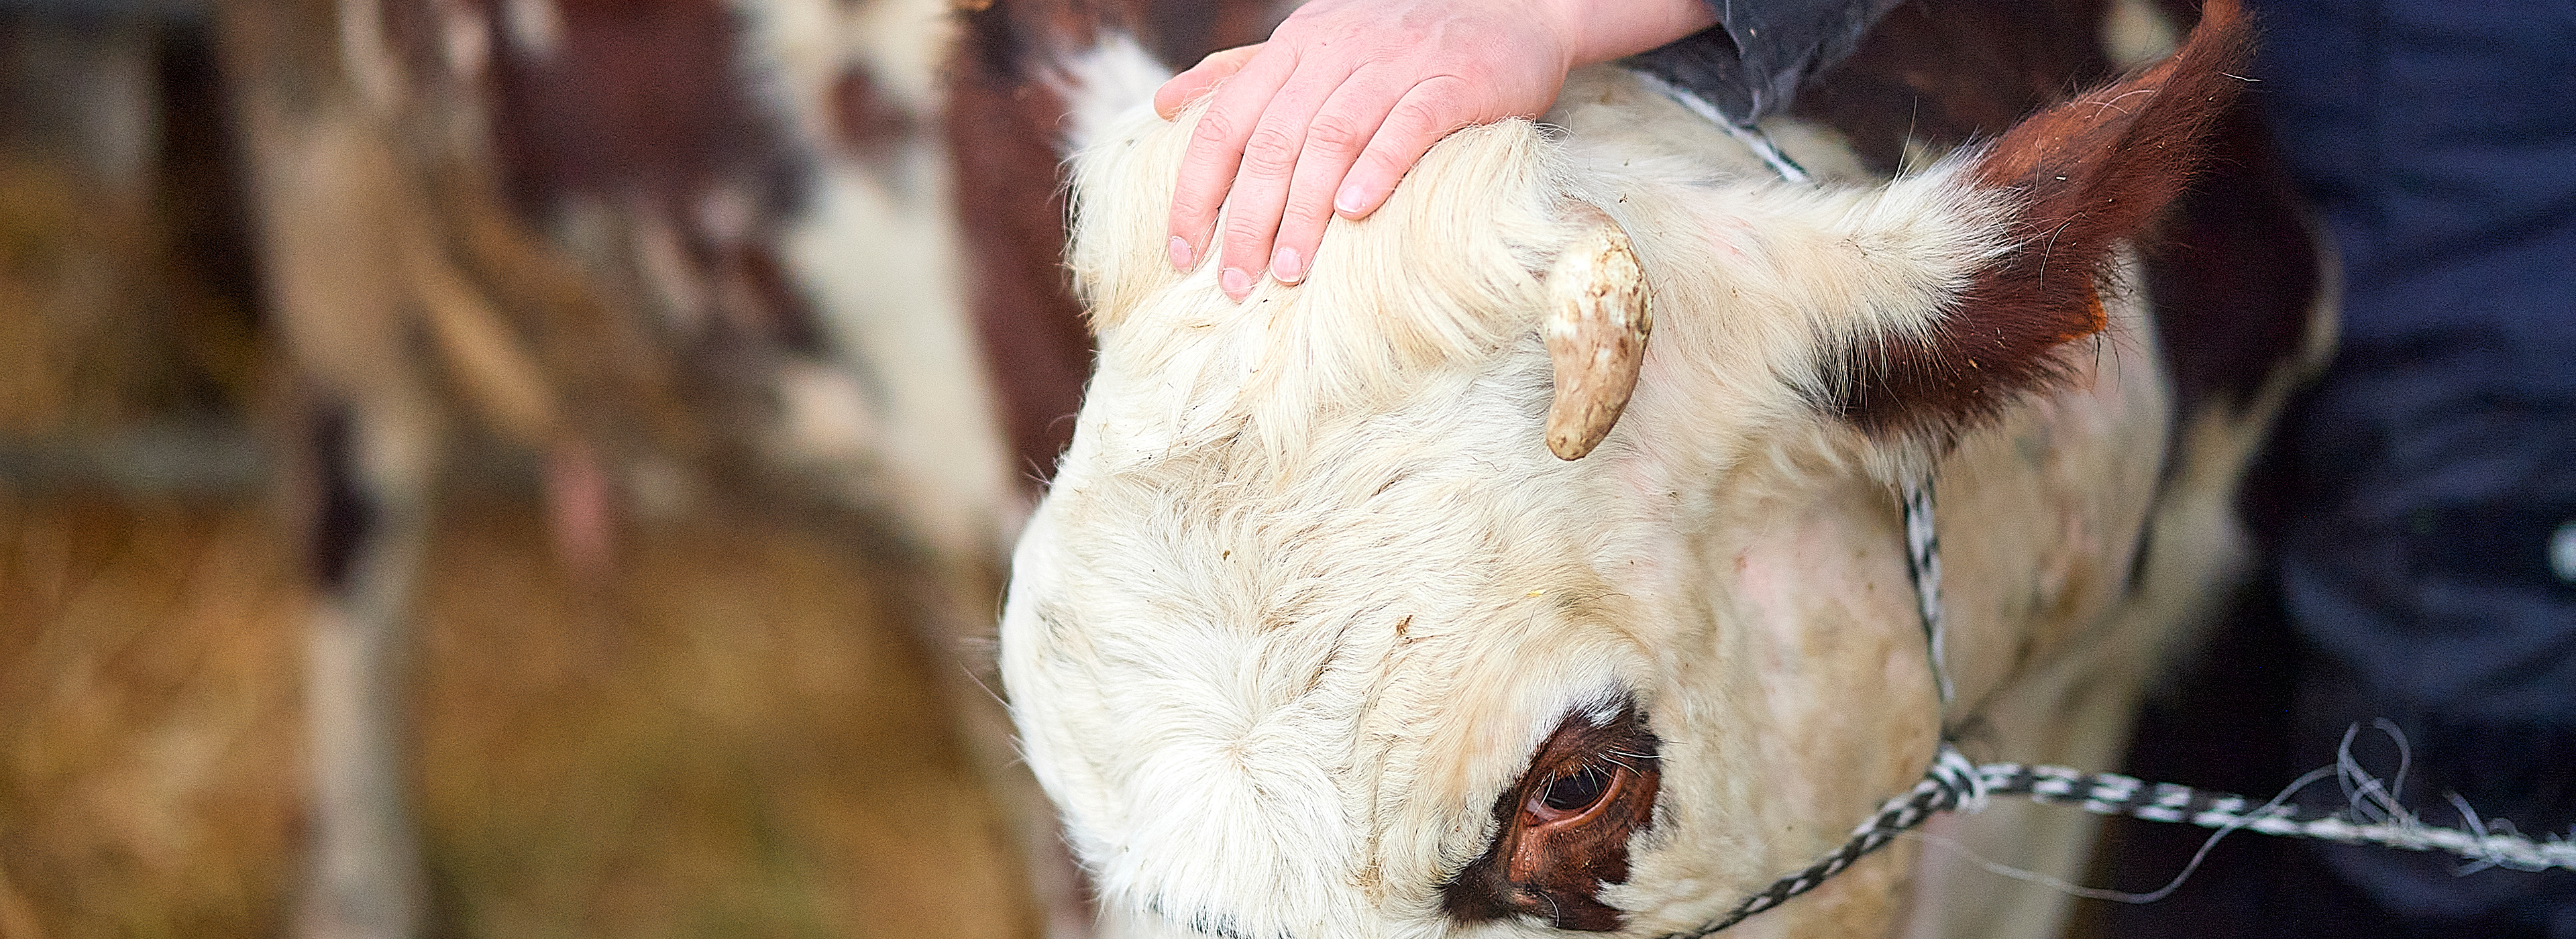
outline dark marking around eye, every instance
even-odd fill
[[[1498,832],[1486,851],[1443,885],[1443,908],[1453,919],[1471,924],[1520,914],[1539,918],[1555,928],[1607,932],[1622,927],[1620,911],[1599,901],[1600,886],[1625,882],[1628,876],[1628,842],[1633,835],[1650,827],[1659,780],[1658,741],[1632,701],[1607,722],[1596,724],[1588,714],[1571,713],[1537,750],[1521,778],[1504,791],[1494,807]]]

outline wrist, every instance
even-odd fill
[[[1636,54],[1674,42],[1715,24],[1715,14],[1706,0],[1542,0],[1541,6],[1551,18],[1566,51],[1569,67],[1588,65]]]

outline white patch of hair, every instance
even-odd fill
[[[864,403],[813,396],[827,386],[789,381],[778,388],[791,416],[816,416],[810,404],[863,405],[869,413],[834,420],[839,429],[870,434],[858,442],[798,433],[818,426],[783,426],[769,443],[783,463],[823,475],[825,484],[855,501],[887,504],[944,557],[981,557],[1015,533],[1024,506],[975,337],[963,240],[950,205],[954,181],[938,114],[945,103],[938,73],[957,43],[956,25],[944,0],[881,0],[853,5],[821,0],[729,0],[745,25],[738,56],[761,90],[760,101],[781,117],[813,169],[805,202],[779,238],[780,260],[814,307],[841,377],[828,390],[865,389]],[[853,154],[839,139],[833,101],[835,84],[853,70],[865,73],[888,103],[910,115],[913,131],[882,154]]]
[[[1149,111],[1154,92],[1174,74],[1125,32],[1104,31],[1095,46],[1060,56],[1046,77],[1048,86],[1061,98],[1066,107],[1064,151],[1070,153],[1086,149],[1139,111]]]

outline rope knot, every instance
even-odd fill
[[[1987,803],[1988,785],[1980,767],[1957,749],[1953,742],[1945,738],[1940,742],[1938,751],[1926,774],[1933,781],[1946,793],[1939,810],[1973,814],[1981,811]]]

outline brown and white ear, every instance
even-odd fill
[[[1555,389],[1546,427],[1546,440],[1550,451],[1563,460],[1580,460],[1597,446],[1615,424],[1633,392],[1653,325],[1643,270],[1627,233],[1603,211],[1588,203],[1572,202],[1571,213],[1588,225],[1586,231],[1567,246],[1545,276],[1548,310],[1544,337],[1552,361]]]
[[[1954,305],[1921,336],[1881,338],[1850,356],[1834,402],[1841,414],[1877,435],[1944,434],[1990,417],[2006,404],[2061,377],[2057,348],[2107,326],[2096,287],[2119,242],[2136,236],[2185,189],[2202,160],[2207,130],[2232,104],[2243,80],[2233,75],[2250,56],[2250,33],[2236,0],[2210,0],[2195,31],[2172,56],[2140,75],[2091,91],[2024,120],[1979,153],[1965,176],[1972,186],[2008,193],[2016,208],[2008,236],[2009,248],[1974,270]]]

